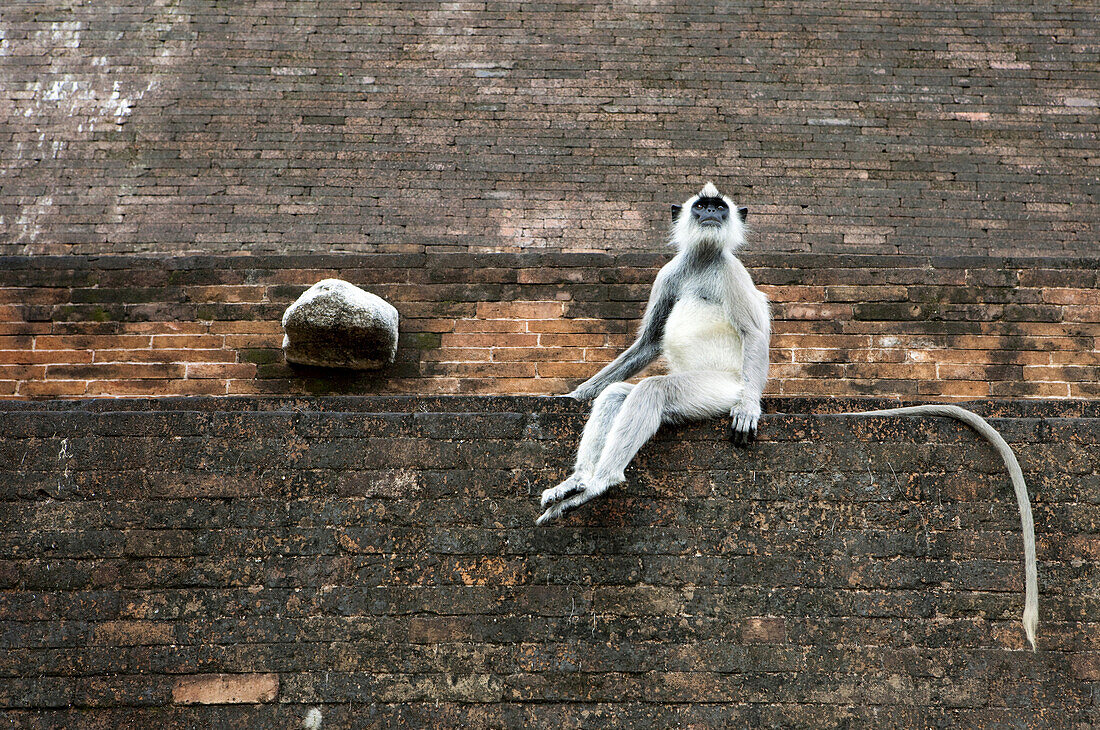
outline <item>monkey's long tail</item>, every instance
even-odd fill
[[[1038,616],[1037,564],[1033,521],[1026,484],[1019,464],[1010,446],[990,424],[977,414],[957,406],[942,404],[936,404],[839,414],[838,415],[929,415],[953,418],[970,426],[987,440],[998,451],[1008,470],[1014,489],[1020,512],[1025,556],[1025,603],[1022,621],[1026,635],[1033,651],[1037,648],[1036,639]]]

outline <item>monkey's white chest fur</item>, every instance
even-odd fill
[[[743,366],[743,348],[741,338],[720,305],[694,297],[686,296],[675,304],[665,324],[663,343],[663,353],[668,362],[670,371],[675,372],[702,370],[715,370],[732,373],[741,378]]]

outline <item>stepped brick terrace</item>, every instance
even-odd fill
[[[1100,25],[1090,2],[798,0],[719,3],[297,0],[116,0],[111,3],[9,0],[0,5],[0,725],[24,728],[300,728],[373,728],[664,727],[1085,728],[1100,726],[1100,411],[1100,201]],[[761,441],[746,451],[730,446],[722,419],[662,431],[627,473],[628,483],[551,529],[534,529],[538,492],[563,477],[586,410],[562,395],[628,345],[667,247],[668,210],[711,180],[749,208],[750,239],[742,258],[773,304],[774,333]],[[372,375],[288,367],[281,353],[280,314],[308,285],[334,275],[389,299],[402,316],[397,362]],[[927,401],[961,402],[990,418],[1019,454],[1034,504],[1040,579],[1040,651],[1024,650],[1019,520],[1002,465],[986,443],[950,421],[836,418],[843,409]]]

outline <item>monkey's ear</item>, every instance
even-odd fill
[[[671,207],[672,220],[676,221],[678,218],[682,209],[682,206],[677,204],[672,204]]]
[[[748,207],[739,207],[738,212],[741,222],[744,223],[747,219],[748,211]]]

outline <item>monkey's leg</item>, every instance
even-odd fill
[[[616,383],[605,388],[595,400],[590,416],[583,430],[573,474],[557,486],[543,491],[541,501],[543,507],[563,500],[583,491],[585,478],[594,471],[602,453],[608,432],[626,397],[635,386],[627,383]]]
[[[585,426],[579,446],[574,471],[580,474],[590,474],[594,472],[602,456],[609,432],[626,399],[636,386],[626,383],[616,383],[606,388],[596,399],[589,419]]]
[[[607,434],[600,459],[593,473],[582,480],[581,491],[551,506],[537,521],[541,524],[562,514],[605,492],[609,487],[625,480],[624,470],[639,450],[656,432],[663,422],[698,420],[725,414],[741,400],[742,386],[738,379],[729,374],[715,371],[697,371],[645,378],[626,396]]]

